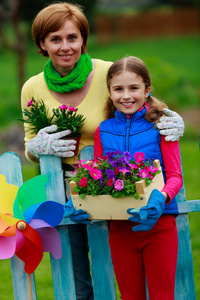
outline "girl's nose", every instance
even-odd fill
[[[129,99],[130,97],[128,91],[125,90],[124,93],[123,98],[125,99]]]

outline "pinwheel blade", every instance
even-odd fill
[[[29,180],[22,185],[20,187],[17,194],[13,205],[13,209],[14,217],[24,220],[24,218],[23,213],[31,206],[40,203],[45,202],[47,199],[47,195],[44,186],[48,179],[46,175],[39,175]]]
[[[22,232],[17,229],[16,234],[16,236],[23,234],[25,240],[22,247],[17,251],[16,250],[16,254],[20,260],[21,259],[25,264],[24,269],[26,273],[30,274],[33,273],[41,261],[43,256],[42,242],[41,239],[40,235],[32,228],[27,224],[26,223],[26,227]]]
[[[30,223],[31,227],[35,229],[39,234],[42,240],[43,251],[46,252],[50,252],[53,256],[56,259],[60,259],[62,256],[62,252],[60,238],[58,233],[56,229],[52,227],[44,221],[36,219],[32,219]]]
[[[27,223],[30,223],[31,219],[40,219],[46,222],[53,227],[57,226],[62,220],[63,219],[64,209],[64,205],[61,204],[54,201],[47,201],[45,202],[33,205],[26,210],[23,214]]]
[[[7,183],[4,175],[0,174],[0,212],[3,214],[13,214],[13,203],[15,199],[18,189],[18,187],[14,185],[10,184]]]

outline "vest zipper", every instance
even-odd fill
[[[126,117],[126,125],[125,140],[125,151],[129,151],[129,141],[130,131],[130,127],[133,115],[131,115],[129,119]]]

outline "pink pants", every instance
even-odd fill
[[[132,227],[137,224],[130,221],[111,221],[110,227],[109,240],[114,268],[115,273],[122,300],[146,300],[146,291],[145,276],[147,281],[148,289],[150,300],[173,300],[174,298],[175,279],[178,248],[178,238],[175,217],[172,215],[162,215],[152,229],[146,232],[133,232]]]

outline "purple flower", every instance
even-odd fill
[[[113,162],[114,158],[114,156],[115,152],[111,151],[107,152],[106,155],[108,155],[107,161],[109,165],[110,164]]]
[[[119,150],[115,152],[114,155],[118,156],[122,155],[122,152]]]
[[[115,172],[112,170],[110,169],[105,171],[108,177],[108,179],[113,178],[115,178]]]
[[[128,152],[124,152],[124,162],[128,164],[131,158],[131,154]]]
[[[103,185],[103,180],[104,180],[102,176],[99,180],[99,186],[102,187]]]

